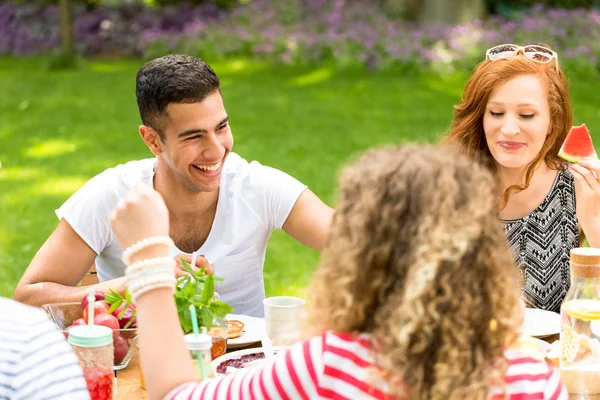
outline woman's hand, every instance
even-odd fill
[[[600,160],[588,157],[579,161],[579,163],[570,165],[569,169],[575,180],[576,202],[576,212],[579,223],[591,247],[600,247],[600,182],[597,177],[600,176]]]
[[[140,183],[124,198],[119,201],[116,208],[111,217],[111,226],[123,250],[145,238],[159,236],[169,236],[169,213],[164,201],[159,193],[147,185]]]

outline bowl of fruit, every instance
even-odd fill
[[[113,292],[106,295],[102,292],[95,292],[95,300],[93,305],[94,319],[94,324],[107,326],[113,330],[114,358],[114,370],[121,370],[127,366],[134,354],[137,341],[136,313],[135,306],[119,295]],[[80,303],[75,302],[46,304],[42,306],[53,322],[63,331],[64,335],[68,339],[69,331],[73,326],[84,325],[88,320],[88,299],[86,295]]]

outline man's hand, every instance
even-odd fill
[[[190,275],[189,274],[182,264],[181,259],[185,260],[192,268],[196,273],[200,268],[204,268],[207,274],[213,274],[213,268],[204,256],[198,255],[196,259],[195,266],[191,264],[192,260],[192,256],[187,254],[179,254],[173,258],[177,263],[175,271],[177,279],[178,278]]]

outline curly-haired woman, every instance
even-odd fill
[[[150,398],[187,399],[286,399],[380,399],[384,398],[435,399],[533,398],[544,399],[566,399],[567,395],[556,371],[546,364],[507,349],[515,339],[515,328],[520,322],[513,311],[518,308],[519,292],[514,283],[518,276],[497,216],[494,179],[488,169],[446,149],[407,146],[397,149],[371,151],[345,170],[341,179],[340,197],[329,241],[311,286],[307,339],[282,352],[259,368],[200,382],[185,345],[173,298],[172,266],[153,266],[144,277],[128,272],[128,286],[136,289],[141,360]],[[159,194],[142,186],[118,207],[111,223],[124,249],[147,237],[163,236],[168,233],[168,212]],[[166,255],[160,246],[149,246],[134,255],[133,262]]]
[[[523,293],[527,306],[558,312],[570,285],[569,258],[570,250],[578,246],[585,237],[592,247],[600,247],[600,184],[596,177],[600,170],[600,162],[596,159],[585,159],[569,166],[557,156],[572,124],[572,117],[567,80],[559,65],[557,53],[546,47],[536,45],[520,46],[507,44],[488,49],[485,59],[477,68],[466,84],[461,103],[455,107],[455,116],[448,139],[471,157],[482,160],[494,170],[499,187],[499,216],[502,221],[516,261],[523,274]]]

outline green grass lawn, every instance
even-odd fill
[[[46,69],[47,59],[0,59],[0,162],[0,296],[12,296],[16,284],[35,253],[57,224],[54,210],[88,179],[108,167],[134,159],[148,158],[151,154],[137,134],[139,121],[134,94],[135,76],[141,61],[89,62],[74,71],[51,72]],[[459,100],[466,75],[461,73],[440,76],[432,74],[406,75],[396,72],[338,71],[326,68],[289,68],[254,62],[231,61],[212,65],[222,79],[224,97],[235,139],[234,151],[246,158],[283,170],[304,182],[327,203],[334,205],[337,175],[341,166],[367,147],[411,141],[434,141],[447,129],[452,117],[452,106]],[[270,241],[265,269],[265,276],[268,294],[298,294],[305,288],[318,261],[318,254],[293,241],[285,233],[277,232]],[[586,122],[600,144],[600,83],[597,79],[571,76],[576,123]]]

